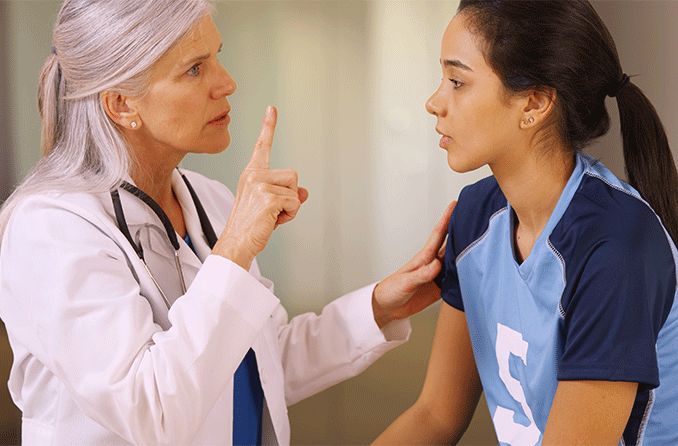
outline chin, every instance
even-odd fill
[[[454,155],[448,151],[447,161],[449,166],[454,172],[461,173],[465,173],[473,171],[483,166],[485,163],[480,163],[475,160],[469,159],[462,156]]]
[[[228,148],[230,141],[227,143],[215,146],[207,150],[207,153],[216,154],[216,153],[220,153],[224,151]]]
[[[226,150],[230,144],[230,135],[227,134],[226,137],[219,138],[218,140],[210,141],[202,145],[197,147],[194,150],[190,151],[196,153],[213,154],[220,153]]]

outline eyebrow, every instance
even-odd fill
[[[454,67],[473,72],[471,68],[460,61],[456,59],[452,60],[447,60],[447,59],[440,62],[446,67]]]
[[[190,59],[181,62],[181,66],[185,66],[194,64],[196,62],[204,60],[209,58],[210,57],[210,53],[205,53]],[[219,47],[217,53],[221,51],[223,46],[223,42]]]

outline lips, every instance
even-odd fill
[[[214,118],[207,123],[209,124],[220,124],[230,120],[230,118],[227,114],[231,111],[230,110],[226,110],[226,111],[218,115]]]
[[[444,149],[447,149],[451,142],[451,138],[447,136],[442,136],[439,143],[439,146]]]
[[[440,138],[439,146],[444,149],[447,149],[451,142],[452,142],[452,138],[449,136],[440,131],[436,128],[436,132],[441,135],[441,140]]]

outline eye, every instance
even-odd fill
[[[448,79],[452,82],[454,89],[458,89],[465,84],[461,83],[463,82],[453,79]]]
[[[193,77],[197,77],[200,75],[201,71],[201,67],[202,63],[197,63],[191,67],[187,72],[188,75]]]

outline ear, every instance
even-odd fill
[[[137,111],[127,96],[121,94],[113,91],[105,91],[99,94],[102,107],[110,119],[124,129],[135,130],[140,128],[141,124],[141,120]]]
[[[554,110],[557,95],[554,88],[533,89],[524,99],[524,104],[522,108],[522,113],[519,125],[521,129],[537,128],[547,122]]]

